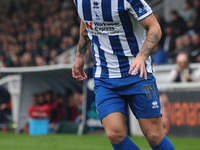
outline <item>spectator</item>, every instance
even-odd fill
[[[50,125],[50,129],[52,132],[56,132],[57,128],[58,130],[59,125],[64,119],[65,113],[64,100],[62,95],[61,94],[57,94],[55,99],[52,105],[51,106],[51,114]]]
[[[13,67],[20,67],[20,63],[19,58],[17,55],[13,55],[12,57],[11,55],[12,64],[13,62]],[[30,63],[35,64],[33,62]]]
[[[63,96],[61,94],[57,94],[55,100],[51,106],[51,118],[50,122],[52,123],[56,123],[56,124],[62,121],[64,118],[65,113],[64,102]]]
[[[79,28],[77,26],[73,26],[71,29],[71,32],[70,32],[73,39],[75,43],[78,43],[79,39]]]
[[[177,68],[171,71],[169,75],[169,79],[168,77],[169,82],[189,82],[193,81],[193,70],[189,67],[189,63],[188,54],[186,53],[179,53],[177,56],[176,62],[177,66]]]
[[[173,63],[177,61],[176,60],[177,54],[181,52],[183,48],[183,38],[184,37],[180,36],[176,38],[175,43],[176,46],[175,47],[174,53],[171,54],[171,58]]]
[[[197,12],[200,13],[200,0],[194,0],[194,6]]]
[[[176,37],[184,33],[185,31],[186,33],[186,24],[182,17],[181,18],[176,10],[173,10],[171,13],[171,23],[173,28],[176,35]]]
[[[25,52],[21,57],[21,62],[20,62],[23,67],[25,67],[34,66],[34,62],[32,56],[30,52]]]
[[[196,59],[196,62],[199,63],[200,63],[200,55],[198,55]]]
[[[44,97],[45,103],[49,105],[50,107],[53,103],[53,91],[49,90],[44,93]]]
[[[48,61],[52,58],[50,58],[50,53],[49,46],[46,44],[45,43],[42,47],[42,57],[47,61]]]
[[[172,24],[167,24],[165,27],[165,37],[163,38],[164,40],[163,44],[163,48],[164,52],[165,52],[170,55],[173,51],[175,48],[175,40],[176,36],[173,30]]]
[[[193,24],[193,26],[196,32],[198,32],[200,35],[200,27],[199,29],[200,25],[200,0],[194,0],[195,12]]]
[[[75,120],[76,123],[80,123],[81,122],[83,118],[82,113],[82,111],[83,107],[82,109],[84,100],[84,95],[81,93],[75,93],[73,96],[73,97],[76,102],[77,107],[77,111],[78,115]]]
[[[39,55],[35,57],[36,66],[45,66],[46,64],[45,60],[41,55],[40,57]]]
[[[55,60],[50,60],[48,63],[50,66],[58,64],[57,63],[57,61]],[[68,63],[67,61],[66,65]]]
[[[191,0],[185,0],[185,4],[184,2],[185,7],[183,11],[180,12],[180,16],[183,18],[186,23],[190,23],[188,22],[192,21],[195,11],[193,5],[193,1]]]
[[[33,105],[29,106],[29,117],[32,118],[50,118],[50,106],[46,104],[45,103],[44,98],[42,94],[36,95],[38,94],[34,94],[32,97],[32,104]]]
[[[186,33],[183,37],[183,48],[180,50],[183,52],[190,53],[191,52],[193,48],[192,43],[191,36],[187,34]]]
[[[74,93],[73,95],[72,93],[68,95],[66,103],[66,113],[65,120],[72,122],[75,122],[78,116],[77,103],[78,102],[74,99],[76,96],[74,98]]]
[[[32,106],[37,106],[38,104],[38,94],[33,94],[32,97]]]
[[[192,37],[192,42],[193,48],[190,54],[190,61],[193,62],[199,62],[198,59],[199,56],[200,58],[200,35],[197,33],[195,33]]]
[[[52,60],[56,60],[56,58],[58,55],[58,51],[55,49],[54,49],[50,51],[50,59]]]

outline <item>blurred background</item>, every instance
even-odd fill
[[[79,26],[80,20],[77,14],[72,0],[41,0],[43,1],[35,0],[34,1],[28,0],[7,0],[5,1],[0,1],[0,33],[1,31],[0,40],[0,63],[1,67],[18,67],[41,66],[60,64],[67,64],[72,63],[70,57],[64,57],[64,53],[74,46],[77,45],[79,37]],[[158,47],[155,51],[155,55],[153,55],[153,65],[168,64],[174,64],[176,61],[176,57],[178,53],[183,52],[188,53],[189,60],[193,63],[200,62],[200,55],[197,49],[199,48],[200,18],[200,4],[199,0],[153,0],[148,0],[149,4],[151,5],[155,15],[161,26],[163,32],[163,36]],[[89,50],[88,55],[87,63],[90,63],[92,57]],[[158,55],[161,57],[154,57]]]
[[[71,75],[71,70],[75,55],[77,45],[79,38],[79,27],[80,21],[75,8],[73,0],[1,0],[0,3],[0,132],[7,132],[36,134],[48,134],[49,132],[81,134],[87,132],[93,132],[102,130],[102,126],[99,120],[95,110],[92,72],[93,58],[90,48],[86,55],[86,70],[88,73],[88,80],[84,82],[78,82],[73,79]],[[152,54],[152,64],[156,72],[153,74],[156,76],[162,104],[163,118],[163,122],[166,134],[173,136],[196,137],[200,137],[200,96],[200,11],[200,0],[146,0],[152,8],[155,16],[160,24],[163,35],[161,40]],[[130,113],[129,132],[132,135],[143,136],[134,117]],[[48,131],[42,131],[34,127],[38,120],[48,121]],[[33,118],[33,123],[29,120]],[[34,131],[29,131],[31,127]],[[46,122],[43,122],[44,127]]]

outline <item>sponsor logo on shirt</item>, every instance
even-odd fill
[[[92,22],[85,22],[87,30],[88,29],[93,30],[93,26],[92,28],[93,24]]]
[[[101,22],[103,23],[99,22],[85,22],[86,26],[86,27],[89,31],[91,34],[109,34],[107,35],[111,34],[115,34],[120,32],[115,28],[121,25],[120,24],[119,22]]]

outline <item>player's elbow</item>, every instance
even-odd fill
[[[157,30],[159,39],[161,39],[162,35],[162,31],[160,26],[157,22]]]
[[[162,33],[161,28],[158,22],[155,22],[152,26],[151,30],[152,28],[152,32],[156,33],[159,40],[161,39]]]
[[[161,39],[162,33],[161,28],[158,22],[157,21],[152,23],[151,23],[148,28],[148,30],[149,28],[148,33],[152,33],[156,34],[156,35],[159,41]]]

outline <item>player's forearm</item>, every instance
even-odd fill
[[[80,36],[78,45],[77,50],[77,54],[85,55],[85,53],[86,53],[88,48],[89,48],[91,44],[91,40],[89,38],[86,30],[85,25],[82,21],[80,27]]]
[[[159,24],[155,23],[155,25],[150,27],[145,27],[147,31],[147,36],[142,48],[141,49],[138,55],[143,56],[146,60],[148,57],[153,51],[160,40],[162,34],[161,31]]]
[[[145,58],[149,58],[147,57],[151,54],[158,43],[160,39],[160,35],[162,35],[158,33],[160,32],[150,32],[152,33],[148,33],[148,34],[145,41],[143,46],[139,53],[140,56],[144,56]]]

